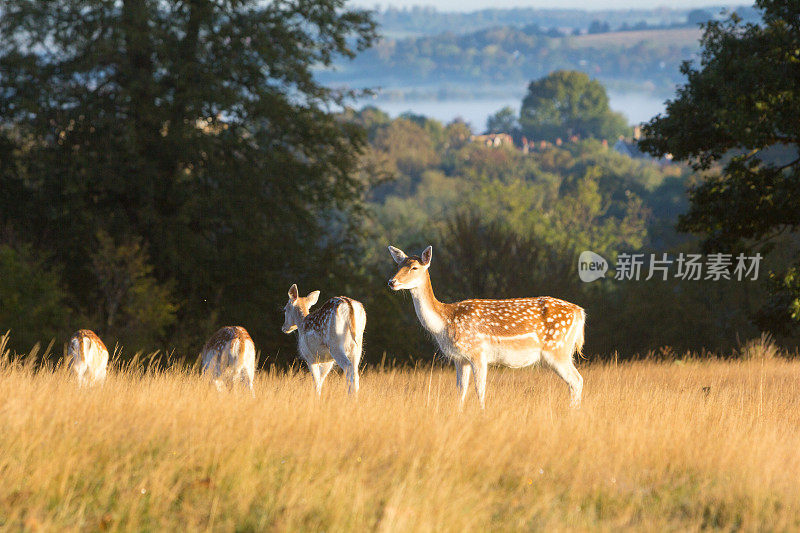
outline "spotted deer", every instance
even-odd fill
[[[395,291],[406,289],[411,293],[417,315],[422,325],[435,339],[442,353],[454,362],[461,405],[463,406],[471,371],[475,374],[476,390],[481,407],[485,408],[485,394],[488,365],[495,364],[515,368],[525,367],[536,363],[542,359],[568,384],[571,395],[571,407],[580,407],[583,379],[574,365],[573,356],[575,352],[580,353],[583,347],[585,314],[581,307],[555,298],[545,297],[492,300],[472,299],[454,303],[442,303],[434,295],[428,270],[432,260],[432,247],[428,246],[420,256],[408,256],[399,249],[389,246],[389,251],[398,266],[397,272],[387,283]]]
[[[217,390],[221,391],[226,383],[234,384],[237,380],[246,386],[254,397],[253,385],[255,366],[255,348],[252,339],[244,327],[236,326],[228,326],[220,329],[208,339],[202,350],[202,373],[212,379]]]
[[[298,286],[293,283],[288,292],[289,299],[284,308],[285,318],[282,331],[287,334],[297,330],[298,334],[298,350],[301,357],[307,364],[315,383],[316,393],[320,395],[323,382],[335,363],[345,371],[348,381],[348,393],[358,393],[359,385],[358,369],[362,353],[364,331],[366,323],[366,315],[364,307],[360,302],[344,296],[333,297],[316,310],[309,310],[318,300],[321,291],[314,291],[303,297],[299,296]]]
[[[77,377],[79,385],[92,384],[105,381],[109,356],[107,348],[99,337],[92,331],[85,328],[76,332],[71,336],[68,347],[68,358]]]

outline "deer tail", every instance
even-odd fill
[[[584,358],[583,353],[584,339],[584,331],[586,315],[584,310],[579,307],[573,311],[574,320],[570,334],[572,337],[571,345],[573,346],[572,351],[582,358]]]
[[[358,348],[359,342],[356,333],[355,314],[355,310],[354,303],[349,299],[345,301],[347,301],[349,312],[349,327],[350,331],[353,341]]]
[[[70,340],[69,345],[68,354],[73,360],[76,359],[76,355],[79,359],[80,355],[80,340],[76,337],[74,337]]]
[[[87,337],[74,337],[70,343],[70,352],[74,353],[73,357],[76,362],[86,362],[86,347],[85,345],[88,340]]]

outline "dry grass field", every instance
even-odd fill
[[[581,411],[569,411],[566,386],[548,369],[490,371],[486,412],[479,411],[473,391],[463,412],[457,411],[453,370],[436,368],[365,370],[358,400],[348,399],[342,374],[331,376],[318,400],[307,372],[261,372],[256,379],[256,397],[234,392],[219,393],[189,370],[115,370],[102,387],[80,390],[67,372],[7,359],[0,366],[0,530],[198,530],[235,531],[310,530],[328,531],[603,530],[797,530],[800,526],[800,363],[783,360],[643,362],[616,364],[582,363],[586,389]]]

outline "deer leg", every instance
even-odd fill
[[[353,394],[358,392],[359,386],[359,381],[358,370],[353,363],[347,356],[345,352],[341,347],[338,346],[330,349],[331,355],[336,363],[345,371],[348,381],[348,393]]]
[[[362,347],[361,342],[363,342],[363,338],[360,343],[355,340],[357,339],[352,339],[348,347],[347,351],[348,357],[351,361],[357,370],[359,366],[362,354]]]
[[[576,409],[580,408],[581,402],[583,383],[583,379],[571,359],[564,359],[556,360],[552,357],[550,364],[554,371],[566,382],[569,387],[571,399],[570,403],[570,407]]]
[[[254,371],[246,366],[243,366],[240,371],[239,376],[240,382],[250,391],[251,397],[255,398],[253,386],[254,376]]]
[[[94,372],[93,375],[92,384],[97,383],[101,384],[104,383],[106,376],[107,372],[108,371],[104,368]]]
[[[459,362],[455,362],[457,386],[459,391],[459,409],[463,408],[469,382],[471,370],[471,365]]]
[[[352,377],[351,382],[353,386],[353,394],[357,395],[360,386],[358,369],[355,365],[351,363],[351,373]]]
[[[317,396],[321,396],[321,391],[322,385],[326,375],[327,375],[327,371],[323,373],[323,366],[327,363],[308,363],[309,370],[312,376],[315,384],[315,388]],[[330,369],[328,367],[328,372]]]
[[[488,363],[483,356],[479,356],[477,361],[471,364],[475,377],[475,383],[476,391],[480,403],[481,409],[485,409],[485,399],[486,385],[488,370]]]
[[[223,378],[220,360],[221,356],[220,354],[216,354],[213,359],[209,360],[204,366],[203,373],[215,386],[218,392],[222,392],[225,384]]]
[[[86,379],[85,378],[86,367],[85,363],[79,361],[77,362],[73,361],[73,371],[75,372],[77,379],[79,388],[84,387]]]
[[[319,363],[320,379],[320,389],[327,376],[332,369],[334,365],[334,361],[329,361],[324,363]]]
[[[77,370],[78,385],[80,389],[86,385],[85,368],[80,368],[82,369]]]

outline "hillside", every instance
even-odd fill
[[[699,50],[699,30],[694,28],[660,29],[555,37],[537,28],[521,28],[513,26],[499,26],[463,34],[449,32],[431,36],[397,39],[385,38],[373,48],[358,56],[354,61],[340,64],[337,69],[319,72],[318,77],[325,83],[372,87],[403,87],[445,83],[490,84],[520,84],[558,69],[582,70],[604,81],[623,81],[631,85],[647,83],[663,93],[670,92],[675,84],[683,81],[678,67],[684,60],[691,59]]]
[[[664,47],[676,46],[680,47],[697,48],[702,33],[699,28],[669,28],[667,29],[657,29],[634,31],[621,31],[573,36],[568,39],[570,45],[578,48],[593,47],[626,47],[642,43],[646,43],[653,46]]]
[[[576,30],[586,31],[593,23],[608,24],[612,31],[624,27],[635,27],[645,25],[652,27],[664,27],[688,24],[705,15],[712,17],[717,16],[725,8],[722,4],[696,10],[684,8],[626,9],[615,10],[603,9],[589,11],[580,9],[490,8],[467,12],[452,12],[440,11],[433,7],[418,6],[404,9],[390,7],[376,12],[376,18],[384,35],[395,38],[400,37],[435,35],[456,29],[463,34],[494,26],[513,26],[517,27],[536,26],[547,29],[556,28],[570,33]],[[747,20],[756,16],[750,7],[736,7],[737,13]]]

